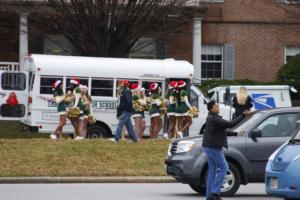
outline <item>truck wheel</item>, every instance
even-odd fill
[[[201,195],[205,195],[205,187],[204,187],[199,184],[189,183],[189,185],[193,190]]]
[[[110,137],[110,135],[107,129],[103,126],[98,124],[96,124],[89,126],[87,129],[87,137],[91,139],[104,138]]]
[[[240,172],[239,171],[235,165],[231,163],[228,163],[229,169],[223,181],[223,184],[221,188],[221,196],[228,197],[232,196],[236,193],[240,186],[241,182]],[[207,172],[206,171],[205,182],[206,184],[207,176]]]

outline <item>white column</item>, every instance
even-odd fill
[[[24,59],[28,54],[28,13],[20,13],[20,19],[19,36],[19,58],[20,70],[24,70]]]
[[[194,78],[193,82],[196,83],[201,83],[201,44],[202,46],[201,39],[201,28],[202,18],[194,18],[193,29],[193,56],[194,74]]]

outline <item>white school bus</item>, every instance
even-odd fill
[[[31,130],[43,133],[51,133],[57,125],[59,119],[52,93],[51,83],[58,79],[63,81],[63,90],[66,91],[69,86],[69,82],[72,77],[78,77],[81,84],[88,86],[92,101],[93,112],[97,120],[95,124],[88,127],[87,135],[89,138],[106,137],[110,137],[115,134],[118,123],[116,116],[116,109],[118,99],[116,95],[117,81],[123,79],[127,79],[132,83],[138,83],[144,87],[147,95],[150,82],[158,82],[162,89],[162,95],[164,96],[169,80],[183,80],[187,81],[190,93],[190,103],[199,109],[199,116],[193,119],[193,123],[189,130],[189,136],[198,135],[203,127],[207,115],[206,102],[207,101],[201,92],[196,87],[191,84],[194,72],[194,66],[186,61],[180,61],[172,59],[159,60],[145,59],[101,58],[89,57],[42,55],[33,54],[25,59],[25,71],[18,72],[6,71],[0,71],[1,82],[0,95],[0,120],[20,120],[22,124]],[[150,120],[148,112],[145,112],[146,120],[146,125],[145,136],[149,135]],[[73,128],[68,121],[64,129],[64,133],[69,134],[73,133]],[[17,104],[11,101],[13,98],[17,99]],[[167,124],[165,119],[164,127],[165,131]]]

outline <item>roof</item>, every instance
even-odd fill
[[[290,86],[286,85],[221,85],[214,88],[208,90],[208,92],[212,92],[216,90],[224,90],[229,87],[231,91],[232,90],[235,91],[239,90],[241,86],[245,87],[248,90],[289,90],[290,88]]]
[[[171,59],[160,60],[146,59],[111,58],[87,57],[71,56],[41,55],[33,54],[25,59],[25,69],[37,71],[39,74],[44,75],[81,76],[104,77],[113,77],[126,78],[139,79],[143,77],[146,78],[187,78],[191,79],[194,73],[194,69],[193,65],[186,61],[182,61]]]

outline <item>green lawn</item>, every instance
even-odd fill
[[[18,128],[18,124],[13,122],[5,123],[1,122],[0,125],[0,170],[0,176],[93,176],[161,176],[165,175],[164,165],[164,161],[170,141],[166,140],[153,140],[147,139],[137,143],[125,142],[121,142],[117,144],[111,142],[106,139],[76,141],[66,138],[55,141],[49,139],[49,135],[39,134],[34,134],[27,132],[21,132]]]

